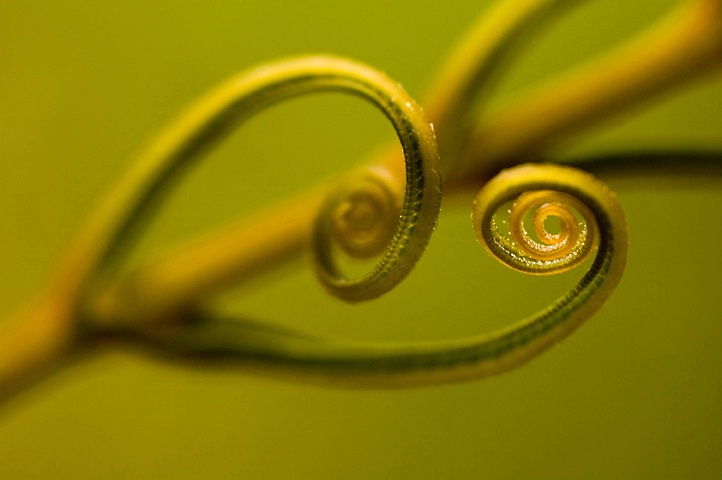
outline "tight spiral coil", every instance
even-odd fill
[[[558,273],[571,269],[589,257],[596,246],[599,234],[595,219],[590,209],[572,195],[554,190],[539,190],[525,192],[518,196],[508,210],[508,220],[499,222],[493,215],[487,225],[489,230],[488,234],[482,233],[480,220],[474,219],[477,235],[489,252],[507,266],[525,273],[540,275]],[[549,228],[550,218],[557,222],[557,232],[552,233]],[[504,231],[499,223],[508,225],[508,231]]]

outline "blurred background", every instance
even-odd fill
[[[570,478],[722,478],[722,328],[720,321],[722,270],[722,187],[716,182],[670,184],[639,179],[610,182],[625,208],[630,230],[629,263],[623,280],[605,309],[566,341],[524,367],[500,376],[457,385],[396,391],[330,390],[234,372],[195,371],[120,349],[109,349],[64,371],[0,410],[0,478],[379,478]],[[165,2],[25,1],[0,0],[0,316],[6,317],[38,292],[93,202],[115,181],[142,146],[189,102],[231,74],[269,60],[305,53],[332,53],[359,59],[389,73],[420,100],[448,51],[492,1],[407,2],[313,0],[278,3],[221,0]],[[473,238],[469,200],[445,205],[436,234],[415,272],[391,294],[369,304],[348,306],[326,295],[302,260],[213,300],[217,307],[253,319],[309,328],[338,336],[368,340],[426,340],[475,335],[508,324],[543,307],[572,286],[582,272],[551,278],[526,278],[489,259]],[[371,106],[344,95],[314,95],[284,103],[257,116],[206,158],[171,199],[133,257],[139,259],[347,170],[393,137],[390,126]],[[622,41],[680,3],[612,0],[579,6],[533,41],[505,75],[490,107],[492,113],[529,87]],[[719,75],[687,87],[569,142],[557,155],[565,156],[650,147],[722,147],[722,79]]]

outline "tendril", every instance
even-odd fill
[[[515,200],[508,212],[508,228],[507,236],[494,215],[487,217],[486,223],[480,216],[484,206],[475,209],[473,215],[473,223],[477,237],[490,254],[509,267],[525,273],[540,275],[558,273],[574,268],[591,254],[598,238],[596,222],[592,213],[581,201],[566,193],[550,190],[540,190],[531,192],[524,192]],[[554,217],[558,223],[558,233],[551,233],[547,227],[547,221]],[[534,237],[528,232],[526,222],[531,224]],[[532,221],[527,221],[530,214]]]
[[[516,367],[532,359],[570,334],[594,314],[606,301],[620,280],[626,263],[627,241],[626,225],[620,205],[605,185],[587,173],[567,167],[537,164],[520,166],[504,171],[488,183],[478,195],[473,216],[490,251],[512,256],[506,242],[494,240],[493,216],[497,210],[515,198],[527,212],[527,205],[541,205],[540,212],[530,221],[540,228],[549,214],[562,217],[559,234],[542,231],[540,241],[557,251],[550,255],[565,258],[572,252],[585,252],[587,247],[570,246],[579,244],[572,237],[599,237],[590,243],[598,247],[591,268],[573,289],[543,310],[510,326],[486,335],[456,340],[424,343],[386,344],[363,343],[332,339],[282,327],[271,327],[225,319],[210,312],[197,312],[199,321],[185,330],[162,332],[138,339],[158,351],[195,360],[225,361],[277,373],[287,378],[356,386],[375,386],[398,387],[452,382],[496,374]],[[586,234],[572,232],[579,217],[586,222]],[[531,252],[524,252],[525,257],[533,258]],[[522,270],[527,262],[521,261]]]
[[[539,275],[558,273],[574,268],[588,258],[600,241],[599,218],[603,212],[594,212],[591,205],[598,209],[599,205],[593,202],[587,190],[605,191],[601,184],[590,175],[570,168],[552,165],[527,165],[505,171],[486,186],[476,198],[472,215],[472,223],[479,242],[496,259],[513,269],[526,273]],[[508,233],[501,228],[496,214],[503,205],[510,200],[514,202],[508,212],[508,220],[500,223],[508,223]],[[558,233],[551,233],[547,227],[548,218],[555,218],[558,223]],[[527,231],[527,224],[531,224],[533,236]],[[522,182],[530,184],[522,189]],[[543,180],[544,175],[548,176],[548,180]]]
[[[419,109],[409,100],[400,103],[396,95],[395,101],[380,105],[394,125],[403,148],[406,164],[406,182],[401,206],[398,181],[383,167],[370,167],[345,178],[332,189],[319,210],[312,234],[311,245],[317,276],[328,292],[344,300],[353,302],[373,299],[387,292],[404,279],[421,256],[436,226],[440,203],[441,191],[438,158],[433,130],[419,114]],[[334,259],[334,246],[352,259],[366,259],[381,256],[375,266],[368,274],[352,279],[343,273]]]
[[[369,169],[351,175],[334,188],[334,192],[322,206],[317,217],[317,228],[324,233],[318,232],[320,242],[330,238],[335,246],[348,256],[357,259],[369,259],[380,255],[393,240],[401,209],[398,195],[394,190],[392,180],[388,174],[380,169]],[[323,247],[319,246],[316,251],[322,255],[329,254],[331,250],[329,242],[324,242]]]
[[[368,101],[381,110],[391,121],[402,144],[406,161],[406,184],[404,201],[398,228],[376,271],[359,282],[334,281],[321,274],[322,281],[343,298],[357,300],[377,296],[392,287],[404,277],[423,251],[437,218],[440,199],[440,181],[435,139],[432,128],[415,102],[400,85],[380,72],[359,63],[335,57],[315,56],[277,62],[262,66],[233,78],[202,98],[153,142],[126,176],[100,205],[75,246],[70,264],[79,272],[81,291],[98,285],[100,276],[108,277],[116,268],[156,209],[193,163],[198,161],[207,150],[233,129],[259,111],[290,98],[313,92],[336,91],[354,95]],[[176,299],[170,297],[154,299],[146,310],[154,314]],[[344,217],[353,223],[362,215],[355,208]],[[368,254],[365,247],[357,247],[363,256]]]

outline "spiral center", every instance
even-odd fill
[[[561,230],[560,222],[559,217],[553,215],[549,215],[544,218],[543,223],[543,227],[547,234],[556,237],[560,234]]]
[[[370,259],[383,252],[391,240],[395,232],[398,219],[393,193],[383,179],[373,175],[365,175],[355,179],[343,195],[332,214],[332,236],[336,246],[349,257],[353,259]]]
[[[371,196],[365,195],[358,193],[338,207],[336,215],[337,229],[345,234],[356,235],[367,235],[373,232],[373,230],[379,226],[379,220],[382,215],[383,206]]]

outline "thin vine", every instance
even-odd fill
[[[91,349],[97,338],[110,337],[150,346],[151,351],[177,359],[221,361],[323,383],[392,387],[464,380],[506,371],[533,358],[578,328],[604,304],[622,277],[627,253],[627,230],[621,206],[603,182],[574,166],[605,176],[647,171],[719,171],[717,152],[641,152],[569,160],[567,166],[549,164],[544,152],[557,142],[638,102],[719,68],[722,55],[722,0],[690,0],[658,25],[613,52],[529,94],[497,116],[486,118],[478,113],[502,71],[529,38],[580,0],[526,0],[501,3],[476,26],[451,57],[425,102],[427,113],[394,81],[366,65],[334,57],[308,57],[267,64],[238,75],[200,99],[153,142],[90,217],[42,295],[3,326],[0,336],[0,398],[22,389],[66,359]],[[223,318],[198,306],[203,297],[310,249],[316,274],[327,292],[350,302],[369,300],[385,294],[405,278],[419,260],[437,224],[442,192],[445,196],[472,188],[479,191],[473,207],[473,227],[483,248],[502,263],[529,274],[564,272],[594,254],[591,267],[572,290],[542,311],[497,332],[457,341],[383,345],[324,338],[315,334]],[[260,110],[290,97],[321,90],[338,90],[368,99],[391,121],[402,147],[403,159],[391,149],[337,181],[281,203],[200,245],[181,248],[125,274],[118,267],[156,208],[173,186],[212,145]],[[375,260],[370,272],[357,278],[347,275],[336,255]],[[549,216],[559,219],[560,231],[552,233],[545,226]],[[510,203],[509,219],[498,219]]]

